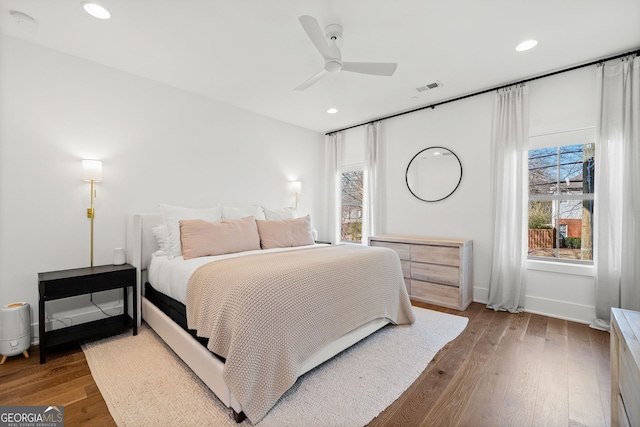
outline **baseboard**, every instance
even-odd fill
[[[489,290],[488,288],[484,288],[474,287],[473,296],[473,302],[476,302],[486,304],[488,301],[488,296]]]
[[[525,296],[525,311],[530,313],[543,315],[584,324],[589,324],[593,322],[595,318],[595,307],[572,303],[571,302],[547,299],[537,297]]]
[[[527,312],[556,318],[586,324],[592,323],[595,318],[595,307],[572,303],[570,302],[530,296],[525,296],[525,304],[524,311]],[[488,294],[489,290],[486,288],[476,288],[474,290],[474,296],[473,301],[484,304],[488,303]]]

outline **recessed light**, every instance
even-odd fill
[[[530,49],[536,46],[538,42],[535,40],[529,40],[521,42],[516,48],[516,51],[525,51]]]
[[[102,19],[109,19],[110,15],[109,11],[102,6],[96,3],[92,2],[83,2],[82,4],[85,11],[91,15],[97,18]]]
[[[335,108],[331,108],[327,110],[327,113],[332,114],[334,114],[338,112],[339,111]]]

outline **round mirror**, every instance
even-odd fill
[[[406,173],[406,180],[408,188],[415,197],[423,201],[432,202],[443,200],[452,194],[460,184],[462,176],[462,166],[458,157],[451,151],[443,147],[429,147],[417,153],[410,161]]]

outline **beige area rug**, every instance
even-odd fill
[[[467,318],[414,307],[417,320],[413,325],[388,326],[301,377],[258,425],[262,427],[277,426],[361,426],[366,424],[399,397],[416,379],[441,348],[460,334],[468,322]],[[86,344],[83,349],[94,378],[117,425],[121,426],[237,426],[230,415],[230,411],[214,395],[146,324],[135,337],[129,333]],[[251,425],[247,419],[241,426]]]

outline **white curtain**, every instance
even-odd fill
[[[366,125],[365,131],[366,135],[365,146],[364,188],[363,201],[363,217],[362,240],[364,244],[368,244],[368,237],[381,233],[381,214],[382,208],[380,178],[381,158],[380,142],[381,122],[377,121]]]
[[[332,244],[336,244],[340,242],[341,238],[341,221],[340,208],[341,204],[340,197],[340,170],[342,162],[342,132],[337,132],[331,134],[326,137],[326,154],[327,188],[327,202],[326,200],[328,222],[327,226],[330,231],[329,239]]]
[[[528,87],[520,85],[497,91],[494,102],[491,156],[491,182],[493,215],[492,244],[493,248],[488,303],[487,307],[497,310],[513,312],[522,312],[526,282],[527,230],[526,223],[528,194],[526,177],[528,152]]]
[[[597,97],[599,104],[596,146],[596,172],[594,214],[594,257],[596,292],[596,319],[591,326],[595,328],[610,330],[610,308],[617,307],[640,310],[640,58],[634,57],[599,66],[596,70],[597,82]]]

